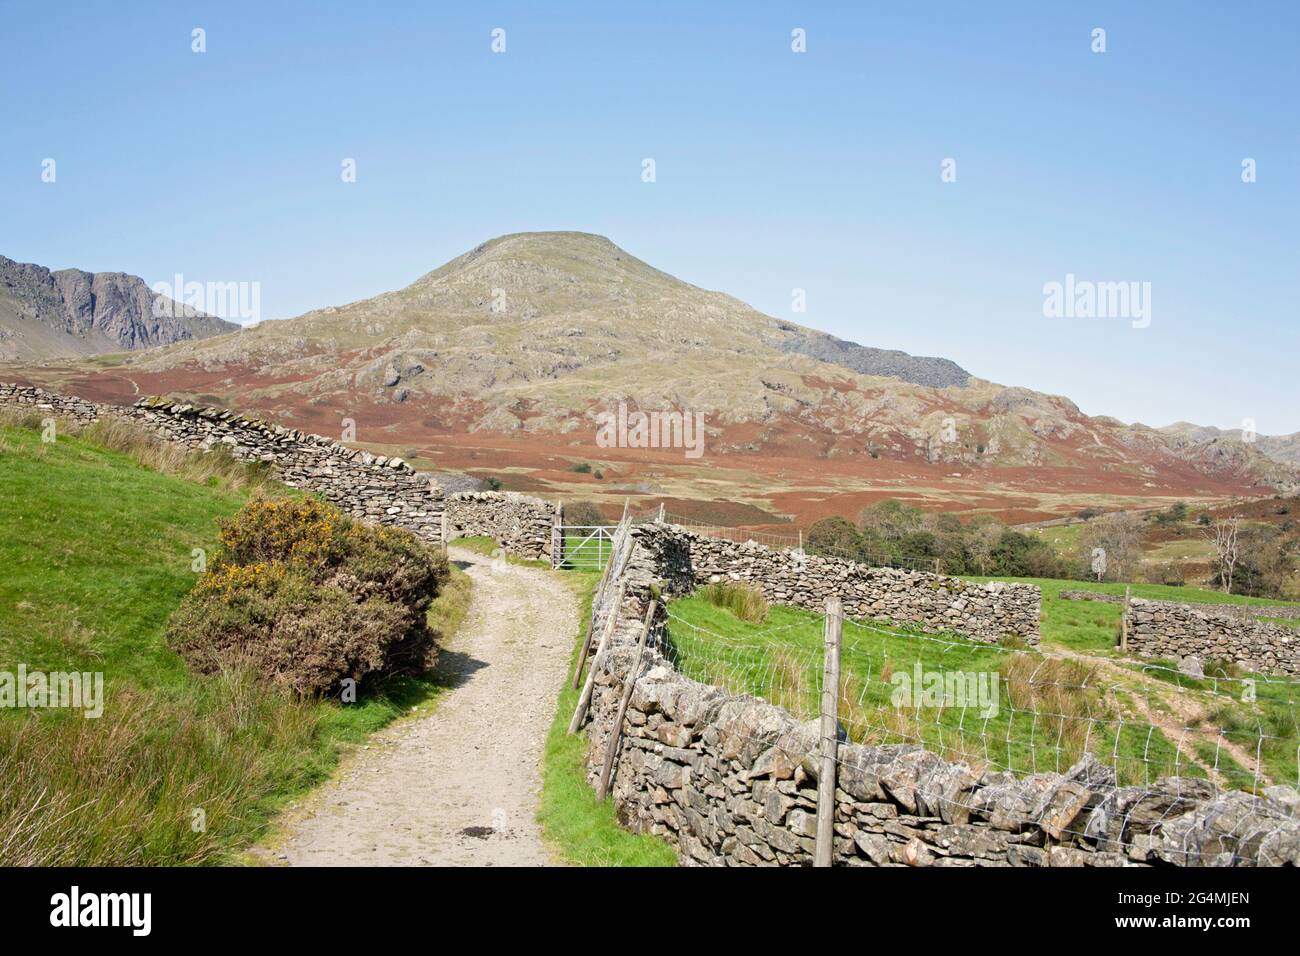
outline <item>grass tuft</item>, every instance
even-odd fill
[[[695,592],[699,597],[717,607],[726,609],[739,619],[751,624],[761,624],[767,619],[769,605],[761,591],[752,586],[730,582],[718,582],[702,586]]]

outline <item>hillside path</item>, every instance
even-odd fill
[[[367,748],[357,750],[339,774],[287,815],[276,847],[258,853],[272,862],[291,865],[545,865],[554,863],[535,820],[541,787],[540,760],[578,625],[577,601],[571,589],[549,572],[453,549],[450,555],[473,579],[472,603],[461,629],[439,656],[438,669],[452,685],[429,716],[402,720],[372,737]]]

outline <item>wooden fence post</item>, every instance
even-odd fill
[[[596,649],[588,675],[568,729],[568,734],[575,734],[580,727],[589,707],[594,688],[595,674],[598,663],[613,633],[626,588],[626,581],[619,584],[614,603],[607,617],[600,641]]]
[[[1130,607],[1131,587],[1126,585],[1123,610],[1122,614],[1120,642],[1121,653],[1127,654],[1129,622]]]
[[[602,802],[607,793],[614,762],[622,732],[622,726],[639,673],[641,660],[657,606],[657,601],[652,599],[648,606],[635,657],[625,680],[623,693],[610,735],[597,793],[597,800]]]
[[[562,504],[557,501],[554,511],[551,532],[551,556],[553,569],[557,569],[561,566],[564,555],[562,520]]]
[[[598,611],[603,606],[604,594],[609,576],[609,565],[603,572],[601,577],[593,594],[592,606],[581,647],[579,660],[574,675],[572,684],[573,690],[579,687],[582,671],[590,649],[594,630],[594,626]]]
[[[821,765],[818,786],[817,820],[814,865],[818,867],[832,866],[833,853],[836,777],[838,738],[838,706],[842,617],[841,602],[837,596],[827,599],[824,632],[824,667],[821,712]]]
[[[612,557],[610,563],[606,568],[594,594],[592,608],[572,686],[576,690],[579,686],[584,666],[591,649],[591,643],[594,633],[594,626],[599,609],[604,606],[606,592],[611,581],[610,570],[614,562]],[[615,611],[621,602],[625,583],[621,583],[616,600]]]

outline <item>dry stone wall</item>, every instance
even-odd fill
[[[560,519],[560,511],[557,506],[538,498],[507,492],[463,492],[452,495],[447,501],[448,537],[488,536],[494,539],[508,551],[519,556],[532,559],[550,558],[552,550],[552,529]]]
[[[838,748],[833,862],[845,866],[1023,866],[1300,865],[1300,796],[1288,788],[1272,788],[1263,796],[1220,791],[1203,779],[1167,778],[1142,787],[1117,787],[1114,770],[1088,755],[1066,773],[1041,773],[1019,779],[1005,772],[982,773],[912,745],[869,746],[842,742]],[[660,536],[637,533],[627,571],[625,599],[615,608],[612,599],[595,608],[597,634],[609,614],[616,615],[610,647],[593,662],[595,681],[589,731],[588,772],[594,786],[602,766],[626,678],[636,681],[619,743],[611,791],[620,823],[636,832],[653,833],[674,844],[683,863],[708,866],[809,865],[813,859],[820,744],[816,723],[801,723],[777,706],[688,679],[671,666],[663,620],[654,627],[651,645],[633,674],[636,645],[652,589],[668,593],[682,581],[661,578]]]
[[[128,412],[130,417],[156,431],[162,437],[200,451],[224,447],[238,460],[267,463],[286,486],[311,490],[356,518],[408,529],[429,542],[440,541],[444,501],[441,489],[426,476],[420,475],[400,458],[375,455],[362,449],[354,449],[327,438],[220,409],[172,402],[165,399],[142,398]]]
[[[62,416],[84,424],[92,423],[100,417],[103,406],[84,399],[51,392],[39,388],[9,383],[0,383],[0,403],[28,408],[37,413]]]
[[[444,510],[453,526],[449,537],[487,535],[495,538],[512,552],[536,559],[550,554],[554,507],[537,498],[497,493],[460,493],[447,498],[435,480],[414,470],[400,458],[380,456],[319,436],[224,410],[154,398],[142,398],[131,406],[105,405],[32,387],[0,383],[0,402],[32,408],[36,413],[67,417],[86,425],[108,415],[135,422],[163,438],[198,452],[224,447],[237,460],[267,464],[284,484],[317,493],[354,517],[409,530],[431,543],[442,540]]]
[[[1212,605],[1205,602],[1163,602],[1176,605],[1195,608],[1206,608],[1247,618],[1267,618],[1300,619],[1300,606],[1290,605],[1244,604],[1218,604]],[[1082,590],[1060,590],[1057,596],[1063,600],[1090,601],[1115,604],[1124,604],[1124,595]]]
[[[1037,586],[998,582],[979,584],[927,572],[868,566],[837,558],[802,554],[792,550],[777,550],[752,542],[743,543],[709,537],[672,525],[640,525],[635,531],[641,543],[656,557],[658,576],[669,583],[675,593],[686,593],[696,585],[724,579],[757,586],[770,602],[821,612],[830,596],[840,597],[846,617],[909,624],[930,632],[947,631],[985,642],[995,642],[1011,634],[1031,644],[1038,643],[1041,593]]]
[[[1201,664],[1211,659],[1232,661],[1252,671],[1269,674],[1300,675],[1300,630],[1242,615],[1233,609],[1214,605],[1191,605],[1134,598],[1130,601],[1128,647],[1130,652],[1147,657],[1182,659],[1195,656]]]

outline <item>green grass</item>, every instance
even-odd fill
[[[1286,603],[1223,593],[1194,587],[1177,587],[1144,583],[1136,584],[1084,582],[1057,579],[968,577],[964,579],[979,582],[1002,580],[1036,585],[1042,590],[1041,640],[1046,647],[1057,646],[1078,652],[1099,655],[1110,655],[1116,652],[1122,610],[1120,605],[1093,601],[1070,601],[1059,598],[1059,591],[1091,591],[1122,596],[1128,586],[1133,597],[1187,603],[1275,606]]]
[[[612,800],[598,801],[586,778],[586,753],[588,744],[585,732],[569,736],[567,726],[577,702],[578,692],[570,688],[585,627],[590,617],[592,597],[599,575],[579,572],[566,572],[565,576],[578,594],[581,610],[581,628],[576,636],[567,679],[560,694],[556,714],[548,735],[543,756],[543,789],[538,817],[546,839],[568,863],[584,866],[622,866],[639,867],[676,865],[676,851],[667,843],[652,835],[636,835],[623,830],[616,822]]]
[[[449,547],[456,547],[471,551],[478,554],[490,557],[503,556],[508,563],[529,567],[550,568],[550,563],[544,560],[526,559],[507,554],[498,542],[490,536],[470,536],[453,539],[449,543]]]
[[[585,571],[602,571],[611,554],[613,542],[607,539],[589,538],[587,533],[565,534],[563,545],[563,567]]]
[[[0,711],[0,864],[161,865],[229,862],[263,831],[277,806],[329,775],[340,750],[414,708],[427,707],[443,690],[434,676],[398,678],[365,690],[356,704],[297,700],[239,674],[193,676],[162,641],[167,618],[196,580],[193,549],[217,552],[217,520],[232,515],[247,497],[217,476],[199,483],[148,469],[126,454],[110,451],[67,433],[50,445],[27,427],[0,425],[0,628],[0,669],[102,671],[105,684],[104,715],[96,720],[56,709]],[[454,581],[432,610],[435,626],[448,630],[463,616],[464,584]],[[195,810],[206,814],[203,828],[195,828]]]
[[[1212,560],[1214,555],[1213,545],[1204,539],[1194,538],[1163,542],[1143,552],[1143,558],[1148,561],[1203,560]]]
[[[1210,767],[1214,767],[1229,781],[1231,786],[1237,789],[1252,790],[1255,784],[1254,774],[1244,768],[1225,751],[1216,747],[1213,742],[1203,741],[1196,744],[1196,752],[1201,761]]]
[[[1158,709],[1166,707],[1140,675],[1122,680],[1081,660],[1044,659],[1035,654],[970,642],[954,636],[928,637],[893,628],[863,629],[846,621],[842,643],[840,717],[853,741],[872,743],[921,743],[939,754],[989,769],[1010,769],[1018,773],[1066,770],[1086,749],[1117,767],[1121,783],[1140,784],[1171,773],[1205,777],[1207,768],[1181,754],[1161,729],[1141,719],[1132,697],[1140,693]],[[678,668],[692,678],[765,698],[805,720],[817,715],[824,647],[821,616],[789,607],[773,606],[764,625],[752,625],[697,596],[673,601],[669,630]],[[894,674],[912,674],[918,661],[924,673],[943,672],[997,673],[999,682],[998,713],[985,722],[978,705],[913,708],[893,705]],[[1279,703],[1272,732],[1279,735],[1277,759],[1265,769],[1282,782],[1294,781],[1296,730],[1285,726],[1286,715],[1295,716],[1294,704]],[[1259,738],[1248,722],[1270,712],[1264,705],[1253,707],[1207,696],[1208,703],[1227,709],[1216,719],[1238,721],[1236,741],[1253,744]]]

